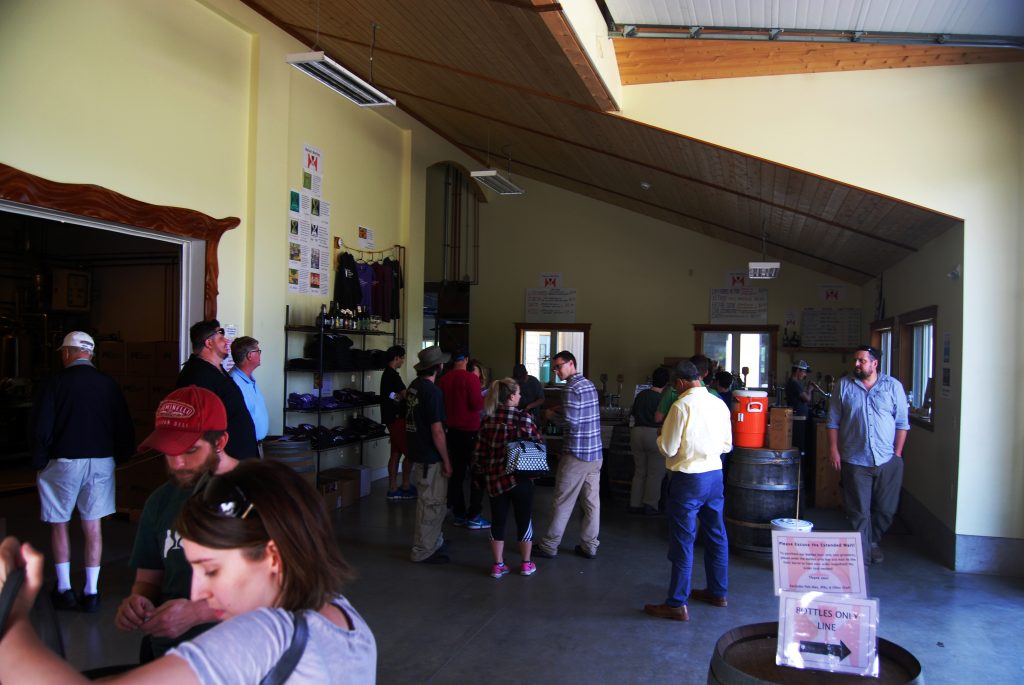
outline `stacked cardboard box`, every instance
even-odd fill
[[[787,450],[793,448],[792,431],[793,425],[792,421],[793,411],[790,407],[774,407],[770,409],[767,446],[771,450]]]
[[[328,511],[349,506],[356,503],[360,497],[360,476],[359,471],[348,468],[337,468],[322,470],[319,475],[320,484],[318,488],[323,498]]]

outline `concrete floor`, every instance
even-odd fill
[[[600,556],[591,562],[570,553],[578,534],[578,516],[571,521],[558,559],[537,559],[538,571],[532,578],[512,574],[497,581],[489,577],[489,533],[446,527],[454,562],[445,566],[414,565],[407,560],[415,502],[386,502],[382,480],[358,505],[334,512],[340,545],[360,574],[345,592],[376,633],[379,655],[378,677],[380,683],[705,683],[714,644],[724,632],[740,626],[778,619],[770,562],[731,556],[729,606],[726,610],[694,603],[688,624],[650,618],[642,613],[643,603],[663,601],[667,584],[666,519],[627,516],[622,495],[603,505]],[[920,660],[928,684],[959,684],[980,678],[991,684],[1024,682],[1024,656],[1015,650],[1024,606],[1024,579],[960,574],[944,569],[917,550],[928,543],[896,529],[884,542],[886,561],[869,569],[871,595],[880,598],[880,636],[904,647]],[[127,591],[133,574],[125,567],[134,530],[128,520],[114,518],[105,523],[105,561],[100,584],[104,602],[99,614],[60,614],[68,658],[81,669],[133,661],[137,653],[138,637],[115,630],[111,622],[117,604]],[[34,493],[0,497],[0,516],[7,516],[7,532],[48,547],[48,534],[35,518],[38,504]],[[548,520],[551,488],[539,487],[534,527],[542,533]],[[822,530],[844,525],[837,511],[811,511],[807,516]],[[695,567],[695,587],[704,586],[699,547]],[[80,581],[80,539],[74,539],[76,583]],[[515,572],[520,557],[512,550],[505,558]]]

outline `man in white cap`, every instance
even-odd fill
[[[37,482],[41,501],[42,520],[51,525],[51,537],[57,580],[52,596],[55,607],[62,610],[79,609],[91,613],[99,609],[98,581],[102,552],[101,518],[115,512],[114,487],[115,460],[130,457],[134,452],[134,432],[126,401],[115,381],[92,365],[95,343],[87,333],[75,331],[65,335],[60,351],[63,368],[47,384],[35,408],[32,464],[40,471]],[[81,596],[76,596],[70,582],[70,547],[68,524],[76,505],[80,514],[85,543],[85,584]]]

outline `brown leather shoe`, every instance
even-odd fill
[[[726,597],[721,597],[710,594],[707,589],[693,589],[690,594],[689,599],[700,601],[710,604],[715,607],[724,608],[728,606],[728,601]]]
[[[650,616],[680,621],[689,621],[688,609],[686,605],[674,607],[663,604],[655,605],[647,603],[644,607],[644,612]]]

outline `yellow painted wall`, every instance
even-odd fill
[[[962,327],[952,328],[955,353],[972,366],[969,373],[960,372],[959,409],[941,413],[934,435],[913,430],[908,446],[924,463],[909,470],[905,486],[957,534],[1024,538],[1024,430],[1019,419],[1024,408],[1018,394],[991,380],[989,373],[1013,380],[1024,374],[1024,350],[1014,342],[1023,331],[1021,261],[1024,251],[1019,236],[1024,225],[1020,197],[1024,181],[1024,66],[1011,64],[923,68],[740,79],[627,87],[623,97],[623,115],[883,193],[965,219],[962,246],[946,241],[943,249],[930,249],[885,274],[890,307],[916,308],[943,299],[956,311],[956,294],[932,291],[933,278],[951,270],[963,252]],[[948,494],[951,486],[957,492],[955,510]],[[928,272],[923,281],[907,275]],[[959,459],[959,476],[949,463]]]
[[[292,304],[297,322],[314,316],[321,302],[312,297],[286,294],[286,275],[288,190],[299,186],[302,144],[320,146],[326,163],[324,197],[332,206],[331,232],[353,245],[358,224],[374,227],[378,245],[407,245],[407,347],[418,350],[422,328],[423,232],[425,168],[450,158],[466,166],[468,159],[403,113],[359,109],[285,64],[284,57],[305,47],[235,0],[166,3],[153,0],[113,0],[99,4],[60,0],[44,3],[14,0],[0,4],[0,88],[10,96],[0,110],[0,161],[51,180],[97,184],[144,201],[190,208],[218,217],[237,216],[243,222],[221,240],[218,318],[261,340],[265,367],[257,372],[270,411],[272,432],[281,429],[284,305]],[[366,347],[387,347],[388,338]]]
[[[516,178],[527,190],[523,196],[493,198],[481,211],[481,284],[472,289],[471,351],[500,376],[509,375],[514,362],[515,322],[524,320],[524,289],[539,287],[540,273],[561,272],[563,287],[577,289],[576,321],[591,324],[591,360],[585,374],[595,380],[604,372],[613,380],[621,372],[624,376],[623,393],[629,395],[666,356],[688,356],[695,353],[693,323],[708,323],[710,289],[726,287],[728,271],[746,271],[747,262],[760,255],[673,225],[527,179]],[[778,280],[764,282],[769,302],[768,323],[782,326],[786,310],[827,306],[818,297],[818,285],[836,284],[836,279],[786,263]],[[807,355],[816,370],[837,375],[843,369],[839,354]],[[848,307],[860,307],[861,288],[848,284]],[[787,374],[794,359],[780,349],[778,375]]]

